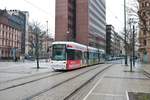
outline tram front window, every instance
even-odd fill
[[[53,45],[53,49],[52,60],[66,60],[66,49],[65,45],[61,44],[56,44],[58,45]]]

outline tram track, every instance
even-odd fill
[[[46,72],[44,73],[36,74],[22,77],[10,80],[6,81],[0,83],[1,89],[0,87],[0,92],[3,91],[17,87],[25,85],[33,82],[40,81],[40,80],[55,76],[62,74],[64,73],[62,72],[58,72],[56,73],[55,71],[55,74],[52,74],[52,72]],[[27,77],[28,78],[38,77],[39,76],[41,77],[40,78],[30,79],[28,81]],[[17,81],[22,81],[24,82],[15,82]],[[47,75],[45,76],[40,76],[41,75]],[[91,67],[89,66],[88,66],[86,67]],[[27,80],[27,81],[23,81],[25,80]],[[65,73],[67,73],[66,71]]]
[[[10,82],[19,80],[32,77],[38,76],[46,74],[49,74],[51,72],[49,71],[47,72],[45,72],[37,74],[29,75],[17,78],[4,81],[0,82],[0,84],[2,84]]]
[[[150,78],[150,73],[149,73],[145,71],[144,70],[144,75],[149,78]]]
[[[109,66],[101,70],[89,79],[82,84],[77,88],[69,94],[68,93],[68,97],[67,95],[63,100],[70,100],[71,97],[77,93],[80,89],[84,87],[93,80],[96,79],[94,78],[98,76],[98,75],[106,70],[112,66],[112,65]]]
[[[58,72],[56,73],[55,71],[55,74],[49,73],[51,72],[45,72],[47,73],[43,73],[31,75],[18,78],[6,81],[2,82],[1,84],[0,82],[0,86],[3,88],[0,88],[0,91],[4,91],[10,89],[21,86],[34,82],[39,81],[43,79],[49,78],[55,76],[62,74],[64,74],[68,72],[62,73],[64,72]],[[29,80],[26,78],[31,78],[40,76],[41,75],[45,75],[47,76],[42,76],[39,78],[33,79],[29,79]],[[19,82],[19,83],[15,81],[23,81],[23,82]],[[24,82],[24,80],[28,80],[26,81]]]
[[[22,100],[30,100],[36,97],[37,97],[42,94],[49,91],[53,90],[53,89],[58,87],[59,86],[63,85],[63,84],[73,80],[80,76],[81,76],[88,73],[89,72],[98,68],[100,68],[98,65],[97,67],[90,69],[81,73],[77,75],[62,81],[63,82],[60,82],[56,84],[49,88],[45,89],[44,90],[39,92],[24,99]],[[106,67],[101,70],[97,73],[91,78],[85,82],[85,83],[81,85],[76,89],[65,97],[64,100],[68,100],[68,98],[69,98],[81,88],[85,85],[87,84],[94,78],[101,73],[113,65],[110,65]]]
[[[6,87],[5,88],[1,88],[0,91],[2,91],[13,88],[21,86],[27,84],[41,80],[47,78],[52,77],[57,75],[62,74],[61,72],[53,74],[49,72],[50,73],[46,72],[46,73],[37,74],[23,77],[11,80],[8,81],[3,83],[5,85],[4,83],[10,84],[8,83],[7,82],[14,81],[18,80],[16,81],[25,80],[27,78],[37,77],[38,76],[47,74],[45,75],[47,76],[45,76],[38,78],[29,80],[25,82],[22,82],[18,84],[14,84]],[[3,84],[1,83],[0,83],[1,86]],[[11,84],[13,83],[9,83]],[[50,74],[50,75],[49,76],[49,74]],[[16,82],[15,81],[15,83],[16,83]]]

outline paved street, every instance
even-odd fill
[[[38,71],[36,68],[36,62],[34,61],[16,62],[0,62],[0,83],[11,80],[22,77],[27,76],[29,76],[35,74],[43,73],[52,71],[51,66],[50,68],[49,62],[45,62],[45,60],[41,60],[43,61],[40,61],[40,68]]]
[[[145,72],[149,73],[150,70],[149,65],[145,65],[138,63],[136,63],[136,67],[133,67],[133,72],[128,72],[130,71],[130,67],[128,66],[124,66],[122,61],[119,60],[117,61],[106,62],[109,64],[102,64],[85,68],[67,72],[53,72],[49,64],[49,62],[41,61],[40,60],[40,65],[41,67],[38,71],[36,68],[36,62],[27,61],[23,63],[24,62],[0,62],[0,99],[3,100],[16,100],[20,99],[47,100],[61,100],[66,98],[66,96],[72,94],[70,93],[74,93],[70,97],[65,100],[73,100],[71,99],[78,100],[131,100],[133,99],[128,99],[128,92],[149,93],[150,93],[150,81],[149,74],[146,74]],[[95,78],[93,77],[97,73],[99,73]],[[94,78],[90,81],[87,81],[91,78]],[[104,69],[108,67],[109,66],[110,66],[108,69]],[[109,65],[113,64],[112,66]]]

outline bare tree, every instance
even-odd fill
[[[140,27],[140,28],[143,32],[144,33],[150,32],[150,28],[148,24],[148,19],[150,16],[150,7],[147,7],[146,10],[141,8],[141,6],[142,6],[146,7],[147,5],[145,3],[140,5],[140,2],[141,4],[142,0],[134,0],[130,3],[132,4],[128,7],[127,6],[128,12],[128,14],[133,17],[138,19],[138,23]]]
[[[41,39],[45,33],[42,32],[40,28],[40,24],[37,22],[33,22],[31,26],[32,27],[32,31],[35,36],[35,40],[31,40],[30,42],[32,43],[30,43],[33,49],[34,47],[35,51],[34,55],[36,59],[37,63],[37,69],[41,68],[39,66],[39,57],[41,50],[42,46],[42,42]]]
[[[146,42],[147,44],[147,39],[150,34],[150,1],[148,0],[133,0],[132,5],[133,6],[128,7],[128,11],[130,14],[131,15],[137,18],[138,18],[138,23],[140,32],[139,36],[139,43],[140,43],[142,47],[143,45],[146,46],[146,47],[146,48],[139,48],[139,49],[141,56],[142,59],[141,59],[143,62],[143,57],[146,56],[148,56],[147,51],[147,47]],[[141,36],[145,36],[146,37],[145,39],[141,38],[140,38]]]

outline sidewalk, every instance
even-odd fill
[[[149,74],[150,77],[150,64],[142,64],[143,70],[148,74]]]
[[[83,100],[143,100],[143,99],[135,99],[132,98],[134,93],[136,94],[139,93],[146,94],[147,92],[149,96],[150,90],[150,78],[149,78],[145,75],[143,73],[142,67],[139,66],[133,67],[133,72],[130,72],[130,68],[129,66],[125,66],[122,64],[114,64],[109,70],[104,73],[103,78],[102,76],[93,87],[89,93],[87,94]],[[146,99],[144,99],[144,100],[150,100],[150,98]]]

